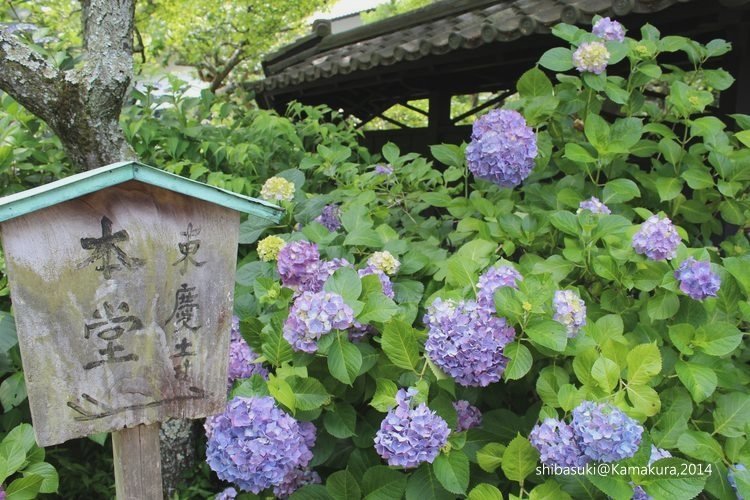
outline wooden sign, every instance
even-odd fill
[[[43,447],[90,434],[159,422],[169,418],[197,418],[221,412],[227,399],[226,377],[240,213],[232,203],[245,202],[276,219],[276,209],[248,199],[213,197],[216,189],[136,164],[124,164],[102,170],[101,174],[131,172],[124,182],[105,176],[92,188],[89,173],[81,174],[87,194],[37,209],[2,222],[2,237],[32,417],[38,443]],[[66,199],[71,183],[47,187],[46,193],[54,192]],[[171,191],[157,186],[171,185]]]

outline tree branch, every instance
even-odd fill
[[[0,28],[0,88],[31,112],[46,121],[50,119],[59,98],[61,73],[40,55],[29,48],[13,35]]]
[[[237,47],[231,57],[229,58],[221,69],[217,71],[211,83],[210,90],[215,93],[218,89],[222,87],[224,81],[231,71],[248,56],[245,52],[245,45],[244,43]]]

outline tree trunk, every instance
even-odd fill
[[[135,153],[128,143],[119,124],[119,118],[133,78],[133,36],[135,0],[81,0],[84,47],[83,64],[74,69],[62,71],[0,26],[0,88],[31,112],[46,122],[59,138],[70,161],[80,170],[86,170],[121,161],[137,159]],[[196,438],[189,421],[177,421],[165,425],[165,432],[161,432],[164,492],[171,495],[181,474],[194,464]]]
[[[133,38],[134,0],[82,0],[82,15],[84,39],[84,56],[82,65],[76,69],[61,71],[12,35],[0,30],[0,88],[49,125],[58,136],[71,162],[80,169],[91,169],[119,161],[135,159],[135,153],[127,142],[119,124],[119,116],[133,76],[132,50]]]

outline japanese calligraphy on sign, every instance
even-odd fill
[[[104,215],[101,220],[101,225],[102,235],[98,238],[89,237],[81,238],[81,245],[83,249],[91,251],[91,255],[87,258],[79,263],[77,267],[82,268],[87,266],[94,262],[101,262],[96,267],[96,271],[101,271],[104,278],[109,279],[112,277],[112,271],[120,270],[124,266],[129,269],[142,265],[143,261],[141,259],[129,257],[117,244],[127,241],[129,237],[127,232],[122,230],[112,233],[112,221]],[[113,255],[120,264],[112,262]]]
[[[181,234],[185,237],[185,241],[178,244],[178,247],[182,257],[172,265],[178,266],[176,265],[183,264],[180,272],[184,275],[189,265],[199,267],[205,264],[205,262],[198,262],[193,256],[197,253],[200,248],[201,240],[195,238],[200,234],[201,230],[200,228],[194,228],[192,223],[189,223],[186,230]]]
[[[103,190],[3,223],[3,242],[13,290],[20,344],[25,365],[45,367],[26,371],[27,387],[38,442],[42,445],[56,444],[71,438],[179,417],[196,418],[220,412],[226,399],[226,356],[229,339],[239,216],[236,211],[146,184],[131,182]]]

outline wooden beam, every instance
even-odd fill
[[[412,105],[407,102],[402,102],[404,103],[398,103],[402,106],[408,109],[428,117],[428,112],[425,111],[417,107]]]
[[[133,428],[128,428],[112,433],[116,491],[117,500],[163,500],[159,440],[159,423],[148,425],[139,425]]]
[[[383,120],[399,127],[402,129],[407,129],[411,128],[407,125],[394,119],[388,117],[381,113],[381,114],[374,115],[373,119],[374,118],[379,118]]]
[[[481,111],[486,108],[494,105],[503,101],[511,92],[506,90],[499,95],[472,109],[456,117],[451,119],[451,123],[455,124],[466,118],[467,118]]]

